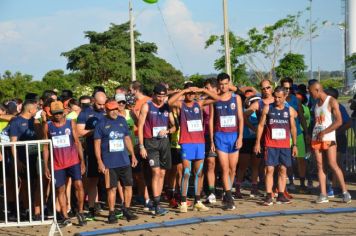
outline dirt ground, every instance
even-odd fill
[[[333,214],[298,215],[267,217],[209,222],[182,226],[152,229],[123,233],[123,235],[209,235],[218,235],[356,235],[356,213],[340,213]],[[356,183],[348,183],[349,190],[354,200],[348,204],[342,203],[341,198],[336,197],[325,204],[317,204],[313,203],[316,197],[316,188],[312,194],[293,194],[293,203],[285,205],[260,206],[261,198],[249,198],[247,195],[248,191],[244,190],[246,197],[241,200],[235,200],[236,210],[227,212],[222,210],[220,201],[215,205],[211,207],[210,211],[201,213],[192,211],[185,213],[179,213],[178,209],[170,209],[169,213],[162,217],[155,217],[151,215],[142,213],[142,206],[134,206],[134,210],[138,215],[140,219],[133,221],[119,220],[119,224],[113,225],[106,224],[108,211],[102,211],[95,222],[88,222],[88,226],[82,227],[76,226],[77,218],[72,218],[73,226],[60,229],[64,235],[73,235],[77,233],[108,228],[117,228],[122,226],[135,225],[156,222],[161,222],[194,217],[218,216],[226,214],[242,214],[274,211],[308,209],[337,208],[356,207]],[[24,227],[0,228],[0,235],[31,235],[35,236],[48,235],[49,230],[49,226],[33,226],[31,227]]]

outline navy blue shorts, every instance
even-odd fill
[[[58,188],[64,185],[65,185],[67,177],[71,177],[72,179],[72,181],[80,180],[82,179],[81,172],[81,167],[80,163],[75,165],[74,165],[64,169],[54,171],[55,187]]]
[[[283,165],[287,167],[290,167],[292,164],[292,153],[290,148],[279,148],[265,147],[265,165],[268,166],[274,166]]]
[[[192,161],[197,160],[201,160],[205,158],[205,143],[203,144],[193,143],[195,144],[181,144],[181,156],[183,160],[187,160]]]
[[[214,137],[215,148],[220,151],[227,153],[234,153],[240,150],[236,149],[236,143],[239,136],[238,132],[215,132]]]

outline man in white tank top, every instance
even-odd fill
[[[310,95],[317,101],[314,111],[315,115],[315,122],[312,137],[312,145],[317,163],[318,171],[318,175],[320,186],[320,196],[317,198],[316,203],[325,203],[329,201],[326,192],[326,176],[323,167],[323,153],[326,155],[331,169],[339,182],[343,193],[343,202],[347,203],[351,202],[351,196],[347,190],[343,174],[337,163],[337,151],[335,131],[342,123],[342,119],[337,100],[325,93],[322,86],[318,81],[309,86]]]

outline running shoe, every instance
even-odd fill
[[[62,228],[72,226],[72,222],[71,222],[70,218],[66,218],[64,219],[59,223],[59,227]]]
[[[87,222],[83,213],[78,213],[76,214],[78,221],[78,225],[81,226],[87,225]]]
[[[174,197],[170,199],[169,203],[169,207],[174,208],[178,208],[179,205],[175,198]]]
[[[122,211],[119,209],[115,208],[114,211],[115,217],[118,219],[122,219],[123,215],[123,211]]]
[[[328,203],[329,202],[328,198],[329,197],[323,194],[320,194],[318,198],[316,199],[315,203],[320,204],[324,203]]]
[[[154,215],[158,216],[162,216],[166,215],[169,211],[166,209],[159,206],[156,206],[155,209]]]
[[[266,196],[263,202],[262,201],[262,205],[266,206],[270,206],[273,205],[273,198],[269,196]]]
[[[223,209],[227,211],[231,211],[236,209],[236,206],[235,206],[233,201],[227,201],[226,204]]]
[[[143,210],[145,212],[149,212],[154,213],[155,209],[154,208],[153,203],[150,199],[148,202],[145,202]]]
[[[90,208],[88,213],[87,213],[85,217],[86,217],[86,221],[95,221],[95,210],[92,208]]]
[[[344,192],[346,193],[343,193],[342,201],[345,203],[350,203],[351,201],[351,196],[349,192]]]
[[[276,203],[279,204],[289,204],[292,202],[290,200],[283,195],[279,196],[278,196],[276,200]]]
[[[125,217],[127,221],[136,220],[138,219],[138,216],[133,213],[130,209],[126,208],[124,209],[123,210],[123,216]]]
[[[181,204],[179,208],[180,212],[183,213],[187,213],[188,211],[188,207],[186,202],[181,202]]]
[[[194,205],[193,210],[196,211],[200,211],[202,212],[209,211],[209,208],[204,205],[201,201],[199,201]]]
[[[327,190],[327,194],[328,198],[334,198],[335,197],[333,188],[331,187],[330,186]]]
[[[216,204],[216,196],[212,193],[206,198],[205,203],[208,204]]]
[[[116,217],[114,212],[110,212],[112,213],[109,213],[108,219],[108,223],[110,224],[114,224],[118,222],[118,219]]]

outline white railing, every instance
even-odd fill
[[[0,228],[5,227],[45,225],[52,225],[50,230],[49,235],[53,235],[56,233],[63,235],[59,229],[56,216],[56,209],[55,204],[56,200],[55,193],[55,187],[53,161],[53,148],[50,140],[35,140],[32,141],[4,142],[0,143],[2,158],[1,162],[3,171],[3,195],[4,209],[0,214],[4,213],[4,220],[0,220]],[[14,156],[7,156],[11,154],[5,151],[6,147],[14,148],[17,150],[18,147],[25,147],[26,159],[26,170],[27,182],[28,202],[29,210],[28,208],[29,216],[27,221],[21,221],[20,206],[20,201],[18,171],[18,151],[14,151]],[[53,218],[49,220],[45,218],[44,209],[45,204],[44,201],[44,188],[42,178],[43,180],[44,174],[42,168],[42,163],[43,159],[41,149],[44,143],[49,145],[50,169],[52,178],[51,182],[52,196]],[[33,203],[32,199],[31,182],[32,182],[30,174],[29,157],[29,148],[37,147],[38,179],[39,183],[41,216],[40,220],[33,220],[33,209],[32,207]],[[8,216],[8,198],[7,194],[8,190],[6,184],[7,184],[6,177],[6,171],[14,171],[14,176],[10,176],[14,178],[15,185],[16,215],[16,221],[9,221]],[[5,162],[6,158],[12,158],[14,166],[13,170],[6,169]],[[20,185],[26,184],[23,180]]]

